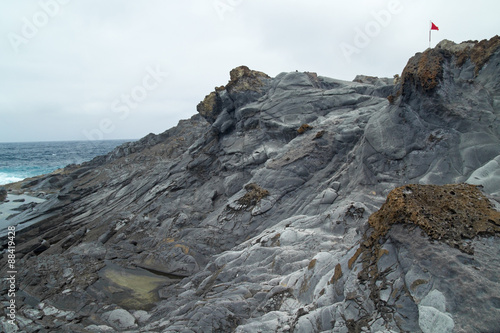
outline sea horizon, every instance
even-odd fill
[[[136,138],[134,139],[102,139],[98,140],[78,139],[73,139],[51,140],[41,140],[35,141],[31,140],[27,141],[0,141],[0,144],[9,144],[13,143],[14,144],[18,143],[22,144],[29,143],[47,143],[68,142],[97,142],[116,141],[131,142],[139,140],[141,138]]]
[[[0,186],[24,180],[24,179],[47,174],[72,164],[80,164],[91,160],[97,156],[104,155],[108,153],[121,144],[135,141],[130,139],[110,139],[108,140],[79,140],[24,142],[0,142]]]

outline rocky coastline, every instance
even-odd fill
[[[448,40],[412,57],[397,80],[359,75],[351,82],[324,77],[312,72],[284,72],[273,78],[244,66],[231,70],[228,84],[217,87],[197,105],[197,114],[162,133],[120,146],[106,156],[44,176],[5,186],[6,190],[43,195],[44,200],[10,219],[15,228],[15,269],[9,266],[9,237],[2,237],[2,277],[15,270],[15,297],[9,297],[13,280],[2,280],[0,331],[11,332],[445,332],[495,332],[500,318],[500,36],[488,40],[456,44]],[[13,298],[15,320],[8,316]]]

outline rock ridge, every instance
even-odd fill
[[[397,95],[401,94],[405,96],[415,88],[419,91],[426,93],[432,92],[443,78],[443,63],[454,60],[456,67],[463,67],[469,61],[474,67],[473,73],[475,77],[495,52],[497,52],[500,46],[500,36],[495,36],[489,40],[475,41],[469,41],[458,44],[448,40],[441,41],[436,47],[417,54],[409,60],[401,75],[402,86]]]

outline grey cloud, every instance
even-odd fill
[[[428,20],[432,18],[440,27],[440,31],[433,33],[433,44],[445,38],[457,41],[488,38],[499,32],[500,24],[496,16],[500,6],[497,1],[475,1],[473,13],[464,18],[464,13],[470,13],[470,2],[461,0],[451,5],[428,0],[400,0],[403,10],[370,39],[369,45],[361,47],[348,60],[340,47],[342,43],[353,45],[358,28],[364,30],[368,23],[376,19],[373,14],[387,9],[392,0],[344,2],[328,1],[199,0],[170,2],[155,0],[140,2],[128,0],[86,1],[41,0],[37,1],[5,1],[0,4],[0,118],[0,141],[30,141],[87,138],[83,132],[98,128],[103,119],[112,119],[114,128],[103,135],[103,139],[126,138],[139,138],[151,132],[160,132],[195,113],[197,103],[215,87],[227,83],[229,71],[236,66],[245,65],[273,76],[285,71],[314,71],[322,75],[351,81],[357,74],[389,76],[400,73],[409,57],[427,47]],[[125,119],[112,109],[113,102],[123,94],[130,94],[135,87],[142,84],[147,67],[159,66],[170,75],[134,107]],[[23,35],[23,29],[30,32],[25,23],[39,25],[29,38]],[[16,48],[11,44],[14,34],[25,39]]]

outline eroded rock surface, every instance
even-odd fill
[[[473,250],[467,242],[478,236],[494,236],[500,232],[500,212],[494,210],[490,201],[475,186],[467,184],[460,184],[456,185],[407,185],[393,190],[380,210],[373,214],[368,221],[374,232],[371,236],[373,240],[385,235],[394,223],[408,224],[419,227],[432,239],[444,242],[469,254],[473,254]]]
[[[16,327],[27,332],[107,332],[126,330],[133,332],[425,332],[432,331],[481,332],[496,331],[500,314],[500,241],[498,237],[498,163],[500,156],[500,52],[495,39],[458,45],[447,41],[412,58],[398,80],[358,76],[352,83],[307,73],[282,73],[274,78],[242,66],[231,71],[229,84],[217,88],[198,105],[198,114],[159,135],[150,135],[85,164],[19,184],[24,191],[45,192],[46,201],[15,216],[18,291],[16,295],[17,315]],[[2,284],[2,302],[7,302],[8,283]],[[15,329],[2,319],[3,330]],[[466,182],[483,186],[457,185]]]

